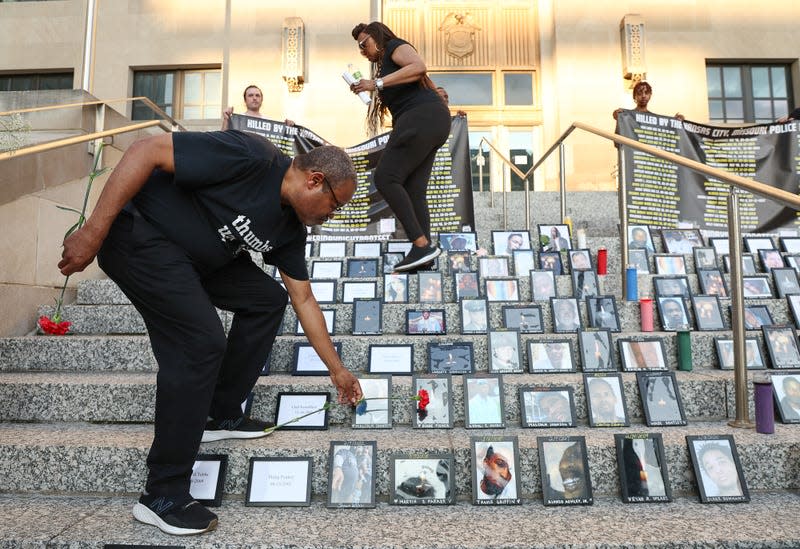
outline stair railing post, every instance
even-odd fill
[[[560,190],[560,197],[561,223],[563,223],[566,217],[566,187],[565,164],[565,150],[563,140],[559,145],[559,168]]]
[[[622,294],[623,299],[627,296],[627,281],[626,272],[628,260],[628,231],[627,208],[627,187],[625,157],[623,151],[623,145],[618,148],[618,206],[620,217],[619,228],[620,226],[620,241],[621,245],[620,256],[620,270]]]
[[[507,231],[508,220],[507,197],[507,184],[509,179],[505,174],[510,170],[506,167],[503,171],[502,201],[503,209],[503,229]]]
[[[530,195],[533,179],[533,175],[531,172],[530,183],[527,177],[525,179],[525,225],[527,230],[530,231],[531,227],[531,202]]]
[[[731,317],[734,357],[734,377],[735,419],[729,422],[730,426],[740,428],[754,428],[754,423],[750,420],[748,387],[746,363],[745,333],[743,309],[742,248],[737,191],[732,186],[728,198],[728,215],[731,287],[732,296],[731,305]]]

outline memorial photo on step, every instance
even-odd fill
[[[544,333],[541,307],[537,305],[504,305],[502,308],[503,326],[508,329],[518,330],[521,333]]]
[[[655,254],[654,256],[654,261],[656,273],[660,275],[686,275],[685,257],[681,255]]]
[[[586,307],[589,327],[599,329],[608,329],[614,332],[619,332],[621,329],[614,296],[612,295],[604,295],[606,296],[586,297]]]
[[[554,298],[550,298],[551,310],[551,316],[553,324],[553,331],[557,333],[575,333],[583,327],[582,324],[577,300],[574,298]]]
[[[613,350],[611,336],[611,331],[606,329],[598,330],[579,330],[578,335],[579,347],[581,354],[581,361],[584,372],[605,371],[615,371],[616,367],[614,363]]]
[[[623,370],[626,371],[657,370],[667,370],[667,363],[663,340],[658,338],[649,338],[645,339],[617,339]]]
[[[568,386],[557,386],[539,387],[521,386],[519,390],[521,427],[533,428],[576,427],[576,418],[573,394],[573,388]]]
[[[772,240],[771,237],[765,236],[764,237],[758,236],[747,236],[743,238],[745,250],[751,253],[757,253],[761,250],[774,250],[776,249]]]
[[[442,275],[437,272],[418,272],[419,303],[443,303]]]
[[[585,373],[583,377],[590,427],[620,427],[629,425],[626,403],[622,386],[622,378],[620,373]]]
[[[307,506],[311,505],[312,491],[312,457],[251,457],[250,460],[245,502],[245,506],[277,506],[284,507]]]
[[[659,297],[679,297],[687,300],[691,294],[687,276],[656,276],[653,280],[655,295]]]
[[[473,342],[463,341],[462,342],[440,343],[432,342],[428,344],[428,372],[435,374],[469,374],[474,372],[473,353]]]
[[[743,297],[748,298],[770,298],[774,297],[769,284],[769,278],[765,275],[758,275],[754,276],[742,276],[743,292]]]
[[[772,375],[772,384],[775,399],[782,423],[800,423],[800,373],[776,373]]]
[[[697,269],[696,272],[700,289],[700,293],[708,295],[714,295],[722,297],[728,297],[728,291],[726,283],[722,274],[718,268],[713,268],[711,269]]]
[[[713,247],[695,247],[693,251],[695,266],[695,270],[700,269],[718,269],[718,266],[716,252]]]
[[[438,243],[442,250],[446,252],[455,251],[469,251],[473,252],[477,251],[477,236],[475,232],[464,232],[460,233],[438,233]]]
[[[560,252],[539,252],[539,270],[545,270],[552,271],[555,275],[559,275],[563,274],[563,267]]]
[[[557,252],[571,249],[571,237],[569,225],[543,225],[539,224],[538,229],[540,250],[543,252]]]
[[[576,368],[573,358],[573,343],[571,339],[557,339],[549,338],[545,341],[528,341],[529,373],[575,372]]]
[[[470,437],[471,450],[472,505],[504,505],[521,503],[520,495],[521,489],[519,459],[517,437]]]
[[[697,436],[687,435],[686,439],[702,503],[727,503],[746,502],[750,500],[749,493],[742,470],[734,440],[732,435],[707,435]]]
[[[703,247],[704,245],[702,237],[698,229],[661,229],[662,240],[665,248],[669,253],[687,255],[692,253],[693,248],[698,247]]]
[[[773,249],[759,249],[757,253],[760,259],[763,271],[769,273],[772,269],[784,267],[785,265],[780,251]]]
[[[382,332],[382,305],[380,299],[362,299],[361,298],[353,300],[352,319],[352,335],[380,335]]]
[[[364,397],[353,410],[351,427],[355,429],[388,429],[392,427],[392,376],[387,374],[381,375],[366,375],[362,374],[358,378]]]
[[[375,494],[375,465],[377,445],[376,441],[332,441],[330,445],[328,465],[327,507],[336,508],[372,508],[376,507]]]
[[[463,272],[453,274],[456,299],[479,297],[480,293],[479,286],[479,278],[477,272]]]
[[[657,297],[658,310],[661,324],[664,331],[678,331],[691,329],[691,325],[688,319],[688,313],[683,299],[679,297]]]
[[[798,341],[794,328],[788,325],[771,325],[767,326],[762,326],[762,330],[764,341],[768,351],[772,367],[776,369],[783,369],[800,368],[800,351],[798,348]]]
[[[647,251],[643,249],[629,249],[628,254],[628,264],[634,265],[637,270],[637,274],[649,274],[650,272],[649,260]]]
[[[741,257],[742,267],[742,275],[748,276],[752,276],[757,274],[756,262],[753,254],[743,253]],[[730,255],[728,254],[722,254],[724,273],[731,273]]]
[[[557,297],[555,278],[555,273],[550,270],[535,270],[530,272],[530,284],[532,301],[537,301],[548,300],[552,297]]]
[[[488,337],[489,363],[489,372],[494,373],[522,373],[523,369],[521,355],[519,331],[514,330],[494,330],[489,332]]]
[[[350,258],[347,262],[347,276],[351,278],[367,278],[376,277],[378,273],[378,258],[356,259]]]
[[[674,371],[666,372],[637,372],[636,375],[647,426],[673,426],[686,425],[686,420],[680,395]]]
[[[744,313],[744,325],[746,330],[760,330],[762,326],[774,324],[769,308],[765,305],[744,305],[743,311]]]
[[[571,272],[578,271],[584,271],[593,269],[590,250],[586,249],[579,249],[577,250],[572,250],[568,252],[569,264]]]
[[[423,456],[416,454],[396,454],[391,456],[389,462],[389,503],[395,505],[444,505],[454,503],[455,492],[454,481],[454,461],[453,454],[427,453]]]
[[[722,313],[720,306],[718,295],[699,295],[697,296],[692,296],[691,300],[697,329],[702,331],[717,330],[722,330],[726,328]]]
[[[593,505],[593,495],[586,448],[585,437],[581,436],[548,436],[546,437],[537,437],[537,442],[542,484],[543,501],[546,506],[557,505]]]
[[[503,383],[500,375],[480,375],[472,376],[468,375],[464,377],[465,428],[505,428],[503,397]]]
[[[780,249],[785,252],[789,254],[800,254],[800,237],[796,237],[780,236],[779,239]]]
[[[448,272],[452,274],[456,273],[471,272],[472,268],[471,253],[467,251],[452,251],[447,253],[447,260]]]
[[[523,229],[514,231],[491,231],[493,247],[493,255],[501,255],[512,256],[515,250],[531,250],[530,236],[527,230]]]
[[[489,257],[478,257],[478,271],[481,277],[481,278],[494,277],[505,277],[510,275],[508,264],[509,262],[509,258],[504,256],[495,257],[494,255]]]
[[[622,495],[622,500],[626,503],[669,502],[672,498],[667,465],[661,433],[631,433],[629,434],[615,434],[615,443]]]
[[[573,270],[571,274],[573,287],[573,296],[579,300],[589,297],[595,297],[600,295],[598,275],[592,270]]]
[[[735,365],[733,340],[730,338],[715,338],[715,345],[720,369],[727,370],[733,370]],[[745,355],[747,369],[762,369],[766,367],[756,338],[749,337],[745,339]]]
[[[647,225],[628,225],[628,245],[629,249],[642,249],[650,253],[655,253],[655,248],[649,226]]]
[[[790,267],[785,267],[781,268],[772,268],[772,274],[776,292],[779,298],[783,298],[789,294],[800,294],[800,282],[798,282],[798,276],[796,271]]]
[[[424,374],[422,375],[415,375],[412,379],[413,394],[419,394],[419,390],[427,390],[429,402],[424,412],[420,411],[416,402],[413,403],[414,409],[412,413],[412,426],[417,429],[444,428],[453,428],[453,399],[452,380],[450,374]]]
[[[488,330],[488,311],[487,302],[485,299],[474,298],[470,299],[460,299],[461,319],[461,332],[464,334],[485,334]]]
[[[396,273],[394,274],[384,274],[384,280],[383,299],[385,303],[406,303],[409,301],[408,288],[408,273]]]
[[[535,255],[532,250],[514,250],[512,257],[514,272],[515,276],[518,278],[526,277],[530,271],[536,268]]]

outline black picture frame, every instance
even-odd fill
[[[617,341],[623,371],[630,372],[634,372],[644,370],[668,370],[668,364],[664,343],[661,338],[620,338]]]
[[[800,254],[788,254],[784,256],[784,261],[787,267],[791,267],[800,274]]]
[[[571,428],[576,426],[576,413],[574,400],[573,387],[566,386],[519,386],[519,395],[520,417],[522,428]]]
[[[795,328],[800,328],[800,294],[792,294],[786,296],[787,304],[789,310],[792,318],[794,322]]]
[[[699,229],[662,229],[661,232],[662,241],[667,252],[673,254],[691,254],[694,247],[704,247],[703,239]]]
[[[583,270],[585,271],[592,270],[593,268],[591,253],[589,249],[571,249],[568,253],[568,259],[570,270],[571,272]]]
[[[483,334],[487,333],[489,325],[488,314],[488,305],[487,300],[480,298],[460,299],[461,334]]]
[[[653,255],[656,274],[663,275],[683,275],[687,274],[685,260],[685,256],[672,254],[655,254]]]
[[[472,261],[472,254],[468,251],[451,251],[447,253],[447,272],[451,274],[466,272],[473,272]]]
[[[586,297],[586,306],[588,321],[587,323],[589,328],[600,329],[608,329],[615,333],[621,331],[621,327],[617,310],[616,301],[614,295],[601,295],[603,296]]]
[[[398,263],[404,259],[404,253],[400,252],[387,252],[382,255],[383,263],[383,274],[390,274],[394,272],[394,268]]]
[[[553,324],[553,331],[556,333],[577,333],[578,330],[583,328],[583,325],[577,299],[568,297],[550,297],[551,312],[551,316]]]
[[[629,420],[626,401],[623,389],[621,374],[609,372],[583,373],[584,389],[587,403],[588,417],[590,427],[623,427],[629,425]]]
[[[568,250],[572,249],[571,235],[570,226],[566,224],[558,224],[550,225],[538,224],[537,228],[540,251],[545,252],[559,252],[563,250]]]
[[[637,274],[650,274],[649,256],[647,249],[634,248],[628,249],[628,264],[636,266]]]
[[[537,443],[542,483],[543,502],[545,506],[566,505],[593,505],[593,494],[591,478],[589,469],[585,437],[581,436],[547,436],[537,438]],[[568,484],[563,483],[565,479],[569,479]]]
[[[413,454],[405,453],[392,455],[389,460],[389,503],[393,505],[415,506],[420,505],[449,505],[455,503],[455,489],[454,482],[455,472],[453,455],[449,453],[423,452]]]
[[[492,230],[491,233],[493,248],[493,255],[500,255],[513,256],[514,250],[531,250],[530,233],[525,229],[519,230],[504,231]]]
[[[412,415],[412,427],[416,429],[448,429],[453,428],[454,419],[453,408],[453,387],[451,374],[422,374],[413,376],[412,381],[413,394],[419,394],[419,391],[424,389],[428,392],[429,402],[425,412],[420,412],[416,403]]]
[[[418,282],[418,299],[419,303],[443,303],[443,292],[442,275],[438,272],[417,272]]]
[[[718,331],[726,328],[718,295],[696,295],[691,297],[691,301],[697,330],[704,331]]]
[[[491,373],[521,373],[524,371],[522,362],[521,343],[519,331],[513,330],[492,330],[488,332],[488,371]]]
[[[548,270],[532,270],[530,274],[531,301],[547,301],[552,297],[558,297],[554,271]]]
[[[707,247],[695,247],[693,250],[693,254],[695,270],[700,269],[719,269],[716,252],[714,248],[710,246]]]
[[[475,298],[480,297],[479,280],[478,274],[474,272],[453,273],[455,296],[457,300],[465,298]]]
[[[520,494],[522,489],[521,480],[521,465],[518,447],[518,441],[516,436],[504,436],[478,437],[472,436],[470,440],[471,456],[472,500],[473,505],[516,505],[521,503]]]
[[[382,303],[380,299],[367,299],[357,298],[353,300],[352,315],[352,335],[378,335],[382,334]]]
[[[773,268],[772,273],[775,290],[779,298],[783,298],[789,294],[800,294],[800,282],[796,271],[790,267],[783,267],[781,268]]]
[[[746,330],[760,330],[761,326],[775,324],[769,309],[766,305],[759,305],[745,304],[743,308],[744,315],[744,324]]]
[[[352,303],[356,298],[369,299],[373,299],[377,297],[377,281],[359,281],[345,280],[342,284],[342,303]]]
[[[474,232],[454,232],[450,233],[438,233],[438,243],[441,249],[446,252],[457,251],[465,251],[477,252],[477,234]]]
[[[377,441],[331,441],[328,460],[327,507],[332,508],[376,508],[375,487],[375,475],[377,456]],[[338,479],[334,490],[334,478]],[[339,477],[346,480],[338,482]]]
[[[800,253],[800,237],[780,236],[779,241],[780,250],[789,254],[796,254]]]
[[[679,388],[673,371],[659,372],[636,372],[636,375],[643,409],[645,413],[646,422],[647,426],[682,426],[687,424]]]
[[[679,297],[687,300],[691,296],[691,292],[687,276],[653,276],[654,293],[658,297]]]
[[[481,278],[494,277],[508,277],[510,274],[508,263],[509,257],[503,256],[485,256],[481,257],[478,257],[478,272]]]
[[[275,424],[280,425],[282,430],[327,430],[329,425],[329,414],[328,407],[330,403],[330,394],[326,392],[296,392],[280,391],[277,396],[275,416]]]
[[[336,309],[321,309],[322,314],[325,321],[327,330],[329,335],[334,335],[335,333]],[[295,325],[295,335],[305,335],[304,330],[298,318],[296,318]]]
[[[390,429],[392,425],[392,376],[384,374],[378,375],[357,375],[363,394],[363,398],[353,411],[351,425],[352,429]]]
[[[785,424],[795,423],[800,423],[800,373],[790,373],[776,373],[771,376],[774,396],[779,415],[781,422]]]
[[[745,236],[743,240],[746,251],[752,253],[756,253],[762,249],[772,250],[776,249],[772,238],[767,236]]]
[[[590,330],[579,330],[577,338],[578,340],[583,372],[612,371],[616,371],[616,366],[614,360],[613,345],[611,335],[611,331],[607,329],[594,329]]]
[[[401,241],[395,241],[386,241],[386,249],[385,247],[387,253],[399,253],[403,254],[403,258],[409,252],[413,245],[410,241],[405,240]]]
[[[701,503],[727,503],[746,502],[750,500],[749,493],[740,462],[733,435],[687,435],[686,439],[698,487]]]
[[[723,370],[734,370],[734,354],[733,339],[725,337],[715,338],[715,346],[719,367]],[[747,369],[763,369],[766,367],[759,347],[757,338],[753,337],[745,337],[746,365]]]
[[[316,260],[312,262],[311,276],[310,278],[315,280],[326,279],[339,279],[342,275],[343,265],[343,261],[339,260]]]
[[[405,311],[406,315],[406,335],[413,335],[447,334],[446,323],[445,309],[414,309]]]
[[[709,237],[708,244],[714,248],[718,256],[722,256],[730,253],[730,243],[728,237]]]
[[[520,301],[518,280],[515,278],[484,278],[485,290],[485,295],[487,300],[491,302],[516,302]]]
[[[728,297],[729,293],[725,279],[721,272],[717,267],[710,269],[697,269],[696,273],[701,294],[712,295],[723,297]]]
[[[370,343],[368,350],[368,373],[375,374],[410,375],[414,373],[414,348],[413,344],[374,344]]]
[[[329,371],[316,352],[310,343],[296,342],[293,347],[293,361],[291,375],[297,376],[316,375],[329,375]],[[338,355],[341,356],[342,346],[342,342],[333,342],[334,347]]]
[[[503,326],[508,329],[518,330],[521,333],[544,333],[544,323],[540,305],[504,305],[501,310],[503,318]]]
[[[318,252],[317,256],[321,258],[344,258],[347,256],[346,249],[346,241],[320,241],[318,244]]]
[[[374,258],[380,258],[382,253],[381,246],[381,242],[377,241],[373,242],[353,242],[353,257]]]
[[[329,304],[336,303],[337,299],[337,280],[309,280],[312,293],[319,304]]]
[[[473,343],[468,341],[460,341],[456,342],[428,342],[428,372],[434,374],[470,374],[474,372],[474,360]]]
[[[248,478],[245,501],[245,506],[269,506],[292,507],[310,506],[312,494],[313,461],[311,457],[250,457]]]
[[[536,260],[534,251],[529,249],[523,250],[514,250],[512,254],[512,262],[514,274],[517,278],[527,276],[530,271],[536,269]]]
[[[501,375],[484,374],[474,375],[464,375],[464,402],[465,416],[464,425],[466,429],[479,428],[486,429],[505,428],[505,420],[503,394],[503,380]]]
[[[594,270],[573,270],[571,274],[573,290],[573,296],[577,299],[584,299],[590,297],[596,297],[600,295],[599,281],[598,276]]]
[[[800,349],[798,349],[798,341],[794,328],[789,325],[772,325],[761,327],[765,345],[767,349],[772,367],[776,369],[785,369],[800,368]]]
[[[196,456],[193,466],[190,482],[190,495],[200,503],[208,507],[220,507],[223,495],[228,463],[228,454],[201,454]]]
[[[753,276],[742,276],[743,292],[743,297],[748,298],[763,298],[770,299],[774,297],[769,282],[769,277],[765,275],[757,275]]]
[[[659,316],[663,331],[678,331],[691,329],[691,323],[689,319],[688,311],[685,304],[684,299],[677,297],[670,297],[658,296],[656,299]]]
[[[547,270],[552,271],[555,275],[559,275],[563,274],[563,265],[560,252],[540,252],[538,258],[538,266],[539,270]]]
[[[378,276],[378,258],[347,258],[347,278],[373,278]]]
[[[408,273],[394,273],[392,274],[384,274],[383,295],[383,299],[384,303],[409,303],[409,296]]]
[[[763,271],[769,273],[774,268],[784,267],[785,265],[781,252],[775,249],[758,249],[758,255]]]
[[[656,252],[649,225],[628,225],[628,245],[629,249],[642,249],[650,253]]]
[[[623,502],[630,503],[672,502],[672,494],[663,442],[661,433],[627,433],[614,435],[619,475]]]
[[[527,345],[529,362],[529,373],[568,373],[577,371],[573,350],[573,340],[565,338],[561,339],[553,338],[549,338],[546,340],[530,340]]]
[[[753,255],[748,253],[744,253],[741,255],[742,267],[742,275],[747,276],[752,276],[757,274],[757,271],[755,259]],[[730,273],[731,269],[730,256],[729,254],[723,254],[722,256],[723,268],[725,273]]]

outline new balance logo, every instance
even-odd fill
[[[149,506],[156,514],[160,515],[172,507],[174,504],[173,502],[163,497],[159,497],[152,502]]]

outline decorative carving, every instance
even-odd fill
[[[302,91],[304,80],[304,25],[301,18],[288,18],[284,20],[283,31],[282,58],[282,75],[287,84],[289,92],[298,92]]]
[[[444,20],[437,30],[444,32],[445,36],[445,45],[447,52],[455,57],[463,58],[473,53],[475,46],[475,32],[482,29],[475,24],[469,12],[463,14],[459,13],[451,12],[446,15]]]

